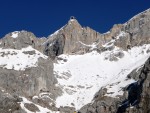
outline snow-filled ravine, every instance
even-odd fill
[[[108,88],[108,92],[107,96],[115,97],[116,99],[117,95],[122,95],[123,93],[120,89],[125,86],[135,81],[133,79],[127,80],[126,79],[127,76],[132,70],[137,68],[143,65],[150,55],[150,45],[144,45],[140,47],[135,47],[130,50],[126,51],[124,51],[116,47],[115,48],[115,49],[111,51],[107,51],[100,53],[100,54],[95,51],[82,55],[62,55],[58,57],[65,60],[59,60],[57,61],[59,62],[54,64],[54,69],[58,82],[57,86],[61,87],[63,90],[63,95],[57,98],[56,101],[56,105],[57,107],[64,106],[72,106],[76,108],[76,109],[80,109],[83,106],[91,102],[96,92],[100,90],[101,87],[106,87]],[[118,61],[110,61],[109,58],[113,56],[119,54],[117,53],[122,53],[125,55],[121,58],[117,57]],[[111,84],[115,84],[114,85],[110,87]]]

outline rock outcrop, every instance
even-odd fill
[[[19,97],[10,95],[10,94],[6,92],[2,89],[0,91],[0,113],[26,113],[26,112],[22,110],[18,102],[22,101]]]
[[[0,46],[1,48],[5,48],[5,49],[7,48],[18,49],[18,50],[26,47],[31,46],[36,49],[42,52],[43,52],[43,48],[42,44],[46,41],[46,38],[42,37],[44,38],[37,38],[33,33],[29,32],[22,30],[24,31],[18,31],[12,32],[6,35],[4,38],[0,39]]]
[[[82,53],[86,52],[86,45],[92,45],[94,43],[101,43],[101,44],[105,42],[105,40],[101,38],[101,40],[99,40],[101,36],[100,33],[97,32],[88,27],[83,27],[79,24],[77,20],[73,18],[73,19],[71,18],[67,24],[59,30],[57,31],[53,34],[48,37],[48,39],[45,44],[45,50],[44,50],[46,55],[53,57],[55,57],[61,54],[67,54]]]
[[[118,41],[114,44],[120,47],[124,47],[122,48],[127,49],[130,45],[130,47],[139,46],[145,44],[149,44],[150,42],[150,37],[149,39],[150,33],[150,9],[147,10],[135,16],[127,22],[121,27],[121,31],[127,34],[124,35],[126,36],[121,36]],[[122,45],[126,44],[125,45],[125,46]]]

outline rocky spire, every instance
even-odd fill
[[[76,28],[82,28],[82,27],[79,23],[77,19],[73,16],[71,16],[69,21],[68,22],[67,27],[68,25],[73,27]]]
[[[48,40],[45,45],[45,50],[44,50],[46,55],[55,57],[56,56],[64,53],[65,54],[72,54],[77,52],[82,53],[84,53],[85,49],[85,45],[88,44],[88,45],[93,43],[98,40],[101,36],[98,32],[95,31],[88,27],[85,28],[80,25],[76,18],[72,16],[69,20],[67,24],[63,27],[57,31],[53,34],[48,37]],[[55,52],[52,50],[56,50]],[[57,41],[57,46],[56,44]],[[57,50],[58,48],[58,52]],[[57,53],[59,54],[56,54]]]

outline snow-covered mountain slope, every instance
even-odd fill
[[[8,69],[21,70],[25,70],[27,68],[33,67],[37,67],[38,65],[38,58],[41,58],[39,57],[46,59],[47,59],[47,56],[44,55],[35,49],[33,49],[30,45],[29,47],[21,49],[22,50],[10,49],[4,49],[0,48],[0,67]]]
[[[76,109],[80,109],[83,106],[91,102],[95,94],[99,89],[103,87],[107,87],[108,89],[107,93],[108,92],[107,96],[110,96],[115,98],[119,95],[122,95],[123,93],[120,89],[133,82],[135,80],[131,79],[127,80],[127,76],[132,70],[137,68],[143,65],[144,63],[150,55],[150,45],[145,45],[138,47],[134,47],[130,50],[126,51],[121,50],[121,49],[116,47],[111,51],[107,51],[103,52],[100,54],[95,51],[82,55],[63,55],[59,56],[59,58],[58,63],[54,63],[54,69],[56,77],[57,77],[58,83],[57,85],[61,87],[63,90],[63,95],[57,98],[56,102],[56,106],[58,107],[63,106],[72,106],[76,108]],[[110,59],[114,57],[115,57],[115,61],[110,61]],[[122,53],[122,58],[118,56]]]

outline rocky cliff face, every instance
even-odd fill
[[[5,37],[0,40],[0,47],[3,48],[8,48],[17,49],[21,49],[26,47],[31,46],[36,49],[42,52],[43,52],[42,44],[46,41],[46,38],[42,37],[44,38],[37,38],[33,33],[25,31],[16,31],[11,33],[10,33],[5,36]]]
[[[127,22],[124,24],[116,25],[107,33],[102,35],[108,40],[108,45],[114,46],[114,45],[123,49],[126,50],[136,46],[140,46],[144,44],[149,44],[150,42],[150,33],[149,29],[150,23],[150,11],[149,9],[135,16]],[[86,113],[110,113],[116,113],[117,110],[122,101],[126,99],[127,97],[125,91],[123,96],[119,96],[119,98],[113,98],[104,95],[108,93],[107,90],[107,88],[103,87],[99,92],[98,91],[94,98],[94,102],[89,104],[88,104],[80,109],[81,112]],[[130,79],[132,78],[136,80],[141,79],[141,77],[146,79],[143,85],[143,87],[142,96],[140,101],[139,108],[133,107],[132,106],[126,109],[126,113],[149,113],[150,111],[149,107],[150,105],[149,85],[150,65],[150,57],[146,62],[142,68],[137,71],[137,69],[132,71],[127,77],[129,77],[126,79]],[[145,69],[146,73],[141,72]],[[111,39],[116,40],[114,41],[110,41]]]
[[[87,84],[77,85],[77,87],[73,84],[66,84],[61,81],[69,81],[72,76],[79,70],[79,74],[83,75],[78,68],[72,69],[69,57],[72,58],[76,58],[71,56],[65,57],[59,55],[65,54],[72,55],[84,55],[82,56],[76,56],[86,60],[88,55],[92,56],[94,54],[94,58],[98,58],[103,59],[104,63],[106,63],[109,69],[108,62],[113,64],[118,63],[127,56],[128,58],[133,57],[136,59],[134,60],[141,62],[141,58],[145,59],[149,57],[150,50],[149,46],[145,46],[150,44],[150,9],[149,9],[135,16],[127,22],[123,24],[118,24],[114,25],[110,31],[106,33],[101,34],[92,29],[88,27],[82,27],[74,17],[71,17],[67,24],[53,34],[46,38],[37,38],[33,33],[25,31],[18,31],[7,34],[4,38],[0,39],[0,113],[32,113],[36,112],[45,113],[52,112],[71,113],[76,110],[76,103],[81,99],[77,97],[77,100],[69,106],[69,104],[64,106],[57,106],[57,98],[64,94],[69,96],[65,98],[67,98],[74,94],[80,94],[84,92],[86,94],[84,91],[89,91],[93,86]],[[118,110],[119,105],[126,97],[126,92],[121,89],[124,95],[118,95],[115,97],[109,96],[114,93],[108,91],[108,86],[112,88],[114,84],[109,84],[98,88],[100,89],[95,95],[92,102],[83,106],[81,109],[77,109],[83,113],[114,113]],[[143,78],[145,79],[143,86],[141,101],[140,100],[139,108],[134,107],[130,107],[126,109],[126,113],[150,113],[150,93],[149,89],[150,85],[150,58],[145,62],[144,66],[138,65],[138,68],[134,69],[131,73],[126,74],[126,82]],[[106,77],[101,77],[101,73],[94,72],[96,69],[92,71],[96,75],[97,79],[101,80]],[[135,56],[132,56],[132,51],[129,50],[135,47]],[[142,47],[142,49],[139,53],[136,51],[136,47]],[[64,64],[65,69],[56,70],[56,66],[59,69]],[[101,72],[106,75],[108,74],[103,73],[103,67],[101,67],[98,72]],[[84,69],[84,65],[82,64],[80,68]],[[79,66],[80,60],[76,59]],[[125,69],[122,69],[121,73],[125,72]],[[68,68],[65,64],[70,63]],[[77,89],[83,91],[78,93]],[[92,53],[92,51],[96,51],[98,53]],[[84,102],[85,95],[82,99]],[[129,61],[134,62],[133,59]],[[140,57],[138,60],[138,54]],[[99,64],[98,66],[104,66]],[[120,83],[114,83],[117,85]],[[134,66],[133,64],[129,66]],[[91,77],[96,76],[92,75]],[[87,74],[91,74],[90,72]],[[79,82],[79,80],[75,80]]]
[[[42,49],[42,45],[46,39],[45,38],[41,39],[36,38],[32,33],[24,31],[20,31],[22,32],[13,32],[9,34],[7,34],[4,38],[0,40],[1,44],[0,53],[0,92],[1,97],[0,106],[0,113],[26,113],[25,111],[21,109],[19,102],[23,101],[22,100],[22,96],[27,98],[31,101],[33,101],[38,104],[39,103],[44,106],[43,98],[44,99],[46,98],[45,104],[48,103],[54,104],[56,97],[61,94],[61,89],[55,86],[56,82],[57,84],[57,79],[54,77],[53,72],[53,63],[51,59],[44,55],[40,52],[38,51],[43,51]]]
[[[130,45],[130,47],[139,46],[144,44],[148,44],[150,42],[149,35],[150,35],[149,32],[150,28],[149,30],[150,22],[150,11],[149,9],[135,16],[127,22],[124,25],[123,23],[123,28],[122,26],[121,31],[125,32],[127,34],[121,38],[116,43],[117,46],[124,47],[124,49],[128,48]],[[120,43],[124,41],[122,41],[120,40],[124,37],[126,38],[125,43],[126,41],[125,45],[126,44],[125,46],[127,47],[121,46],[124,45]]]
[[[114,45],[122,48],[125,50],[135,46],[139,46],[144,44],[148,44],[150,41],[149,35],[150,31],[148,30],[150,30],[149,25],[150,27],[150,11],[149,9],[137,15],[124,24],[120,24],[114,25],[112,29],[108,32],[104,34],[101,34],[95,31],[88,27],[82,27],[75,18],[71,18],[67,24],[59,30],[57,31],[53,34],[48,37],[48,39],[45,44],[45,48],[44,50],[46,55],[53,57],[57,56],[61,54],[72,54],[76,53],[81,54],[88,52],[92,49],[93,49],[92,46],[88,46],[94,44],[96,44],[95,45],[99,51],[103,50],[103,45],[106,43],[111,41],[112,39],[116,41],[115,42]]]
[[[70,54],[81,53],[85,53],[90,47],[89,48],[85,45],[92,45],[94,43],[101,43],[101,44],[105,42],[103,37],[101,40],[99,40],[101,36],[100,33],[97,32],[88,27],[85,27],[85,28],[80,25],[77,20],[73,18],[68,21],[67,25],[66,25],[59,30],[57,31],[53,34],[48,37],[48,39],[45,44],[45,54],[46,54],[53,57],[57,56],[61,54]]]

